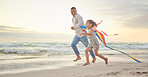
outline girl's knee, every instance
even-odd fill
[[[96,56],[98,53],[98,49],[95,49],[94,52]]]
[[[85,53],[87,53],[93,48],[86,48]]]
[[[88,50],[85,50],[85,53],[88,53]]]
[[[88,53],[90,51],[87,49],[86,48],[85,53]]]

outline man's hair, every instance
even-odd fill
[[[73,7],[70,9],[74,9],[77,10],[75,9],[77,8]]]

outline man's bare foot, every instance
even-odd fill
[[[105,63],[107,66],[108,62],[108,58],[105,58]]]
[[[79,60],[81,60],[81,58],[76,58],[78,59],[72,60],[75,62]]]
[[[92,63],[95,63],[96,59],[97,58],[93,58]]]
[[[87,62],[84,64],[82,65],[84,66],[89,65],[91,63]]]
[[[80,55],[77,55],[77,58],[74,60],[72,61],[76,62],[77,60],[81,60],[81,59]]]

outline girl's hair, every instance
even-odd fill
[[[88,21],[91,25],[92,23],[92,27],[95,26],[97,27],[96,21],[95,23],[93,20],[87,20],[87,23]]]

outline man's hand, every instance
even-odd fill
[[[71,27],[72,31],[74,28],[75,27]]]

